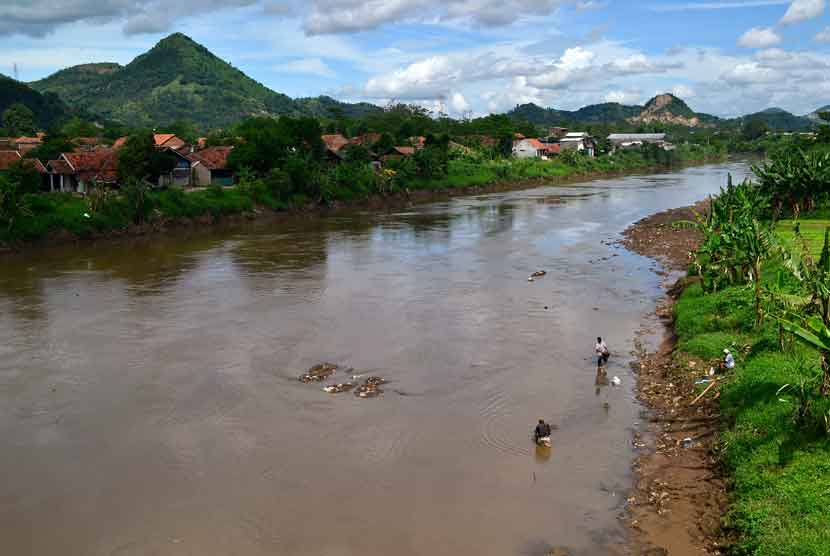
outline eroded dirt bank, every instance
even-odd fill
[[[700,390],[694,383],[706,376],[706,362],[693,360],[675,351],[672,310],[675,299],[680,295],[687,280],[681,277],[675,284],[667,283],[667,296],[656,312],[665,331],[663,343],[656,352],[649,352],[637,341],[637,351],[638,397],[648,409],[647,425],[633,440],[642,453],[635,463],[636,485],[628,501],[630,526],[633,532],[630,554],[654,556],[716,555],[722,553],[725,541],[719,525],[728,500],[715,452],[719,415],[716,389],[697,401]],[[704,210],[707,205],[703,202],[695,206],[669,210],[641,220],[626,231],[622,243],[628,250],[659,260],[667,276],[686,270],[690,253],[699,243],[700,237],[696,230],[675,226],[675,222],[694,220],[694,211]]]

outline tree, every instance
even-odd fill
[[[765,135],[769,130],[767,123],[763,120],[759,118],[752,118],[744,124],[742,131],[743,138],[749,141],[752,141]]]
[[[10,106],[3,112],[2,117],[3,124],[9,134],[16,136],[20,136],[34,133],[35,129],[35,117],[33,112],[26,105],[19,103],[15,103]]]
[[[120,180],[124,183],[130,182],[157,181],[159,176],[170,173],[175,166],[176,162],[175,154],[160,150],[156,147],[152,132],[145,131],[129,136],[125,144],[118,150],[117,172]]]
[[[803,288],[810,297],[811,303],[818,306],[819,317],[809,316],[803,311],[794,315],[784,323],[784,327],[802,341],[818,349],[820,354],[821,366],[823,375],[821,391],[824,396],[830,395],[830,227],[825,229],[823,248],[819,261],[815,262],[810,254],[808,244],[800,237],[800,233],[796,232],[796,240],[801,242],[801,253],[794,249],[785,259],[785,265],[801,283]]]

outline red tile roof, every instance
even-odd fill
[[[417,149],[421,149],[425,147],[426,137],[422,136],[409,137],[410,143]]]
[[[106,148],[99,148],[88,151],[78,151],[70,153],[63,153],[62,156],[72,167],[77,175],[84,180],[92,180],[110,183],[117,182],[117,158],[114,150]]]
[[[126,137],[120,137],[114,141],[113,145],[112,146],[113,149],[118,149],[125,145],[127,141],[128,137],[124,136]]]
[[[19,152],[15,150],[6,150],[4,151],[0,151],[0,170],[6,170],[13,164],[18,161],[22,158]]]
[[[36,171],[41,174],[45,174],[48,173],[47,169],[39,159],[24,159],[26,163],[31,163]]]
[[[233,150],[233,146],[213,146],[193,153],[188,156],[193,162],[197,161],[210,170],[222,170],[227,169],[227,163],[228,157]]]
[[[553,143],[551,144],[547,144],[545,149],[547,153],[547,154],[551,155],[556,154],[560,154],[561,150],[561,145],[557,143]]]
[[[524,141],[531,146],[537,150],[546,150],[548,146],[540,141],[540,140],[533,138],[529,139],[525,139]]]
[[[364,145],[368,146],[372,145],[376,143],[381,139],[382,135],[381,133],[375,133],[373,132],[351,138],[349,141],[350,144],[359,145]]]
[[[349,140],[340,134],[328,134],[326,135],[322,135],[322,140],[326,147],[327,148],[334,151],[338,151],[345,146],[349,144]]]
[[[414,155],[415,151],[415,147],[401,146],[395,146],[394,149],[398,153],[404,156],[409,156]]]
[[[168,147],[174,149],[178,149],[185,145],[185,142],[174,134],[154,134],[154,139],[156,147]]]
[[[56,160],[52,160],[48,161],[47,165],[51,171],[51,172],[55,174],[70,175],[74,173],[72,169],[67,162],[61,159]]]
[[[42,144],[42,138],[37,136],[35,137],[29,137],[23,136],[15,139],[14,138],[14,142],[18,144]]]

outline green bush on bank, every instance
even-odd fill
[[[800,417],[800,387],[806,380],[813,390],[820,374],[817,351],[794,343],[783,353],[778,349],[776,325],[769,318],[762,328],[753,329],[753,298],[750,288],[737,286],[704,296],[699,283],[685,289],[675,308],[679,349],[705,359],[720,358],[724,347],[731,347],[739,354],[737,364],[722,389],[720,403],[725,426],[722,436],[723,462],[733,479],[733,503],[726,523],[740,534],[733,554],[759,556],[830,555],[830,438],[823,418],[830,409],[830,400],[810,395],[808,415]]]

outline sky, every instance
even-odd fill
[[[641,105],[658,93],[671,92],[684,99],[696,111],[734,117],[776,106],[803,115],[830,103],[830,7],[825,0],[175,0],[0,0],[0,72],[27,81],[35,80],[72,65],[102,61],[126,64],[171,32],[183,32],[264,85],[297,98],[326,94],[345,101],[366,101],[381,105],[409,101],[457,118],[503,112],[525,102],[567,110],[607,101]]]

